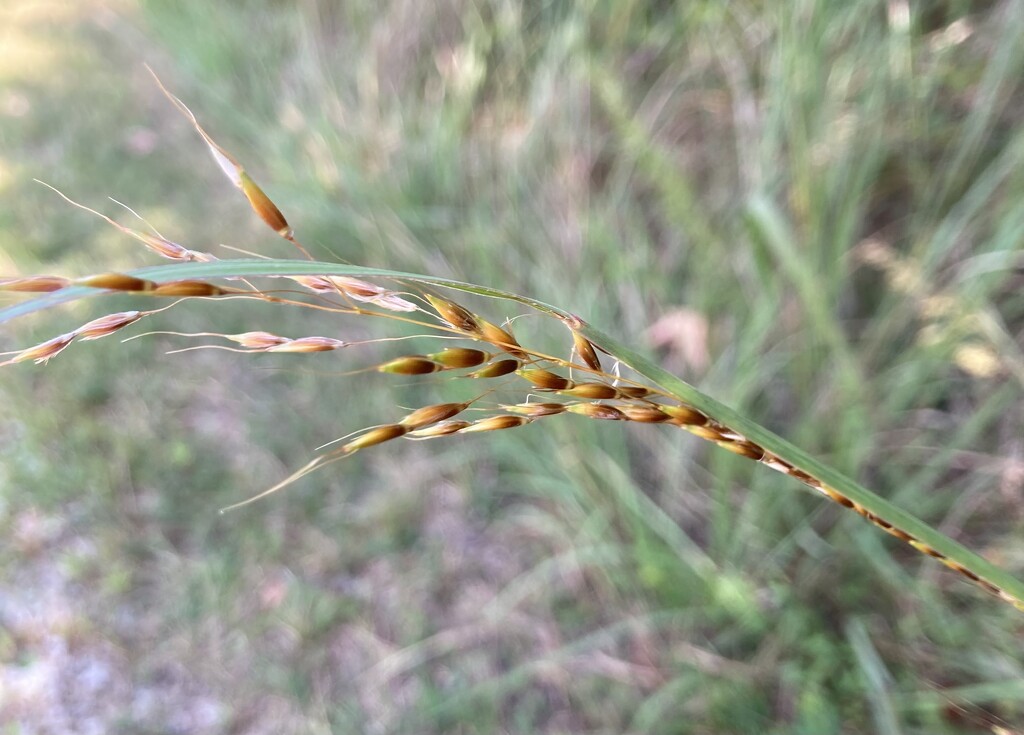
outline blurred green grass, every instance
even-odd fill
[[[657,355],[667,367],[1021,575],[1024,418],[1021,77],[1024,7],[1011,3],[804,0],[800,3],[462,2],[29,2],[6,6],[0,84],[0,271],[84,273],[151,262],[139,248],[30,181],[35,176],[114,216],[107,195],[129,204],[176,241],[217,253],[217,242],[275,255],[291,254],[251,214],[141,68],[148,61],[270,193],[317,256],[470,279],[556,302]],[[1019,615],[860,521],[741,459],[656,427],[593,426],[567,418],[500,436],[367,451],[240,513],[215,513],[304,462],[313,446],[425,399],[383,376],[354,380],[314,374],[361,365],[358,355],[262,360],[202,352],[163,357],[179,340],[155,338],[74,346],[46,367],[6,369],[0,382],[0,534],[0,571],[14,593],[0,608],[0,660],[11,682],[40,676],[58,691],[88,688],[85,663],[106,673],[108,696],[87,711],[110,732],[447,732],[728,733],[983,732],[1024,719]],[[170,311],[151,327],[363,336],[369,326],[251,307],[194,305]],[[76,704],[20,683],[0,700],[16,732],[45,732]],[[33,343],[90,317],[79,307],[3,333],[2,350]]]

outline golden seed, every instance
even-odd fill
[[[683,426],[691,425],[696,426],[703,426],[708,422],[708,418],[703,414],[695,409],[684,405],[662,405],[658,407],[673,419],[673,423]]]
[[[151,281],[119,273],[107,273],[87,277],[74,281],[79,285],[95,288],[124,291],[150,291],[156,288],[157,284]]]
[[[71,332],[60,335],[35,346],[22,351],[2,365],[17,363],[28,360],[33,360],[38,364],[44,363],[65,349],[74,339],[75,333]]]
[[[463,307],[445,299],[428,294],[426,298],[438,313],[449,325],[458,330],[478,336],[481,334],[481,328],[475,316]]]
[[[575,351],[585,363],[591,368],[595,370],[601,370],[601,364],[599,359],[593,346],[589,341],[576,331],[572,330]]]
[[[628,405],[624,406],[619,406],[620,410],[628,420],[644,423],[658,423],[668,421],[671,417],[656,406],[643,406]]]
[[[507,330],[482,319],[478,319],[481,339],[494,345],[521,359],[525,358],[526,354],[512,334]]]
[[[272,201],[249,176],[246,172],[239,167],[238,174],[242,191],[259,217],[276,232],[284,238],[289,239],[293,236],[293,232],[282,213]]]
[[[505,359],[490,364],[472,373],[467,374],[466,377],[477,378],[495,378],[510,374],[518,370],[520,366],[520,361],[513,359]]]
[[[282,343],[268,346],[263,349],[268,352],[282,352],[311,353],[336,350],[345,347],[347,343],[341,340],[318,336],[310,336],[286,341]]]
[[[406,436],[418,438],[431,438],[449,435],[460,431],[471,425],[469,421],[454,420],[450,421],[444,421],[434,425],[412,431],[407,432]]]
[[[614,387],[605,383],[595,382],[582,382],[559,392],[573,397],[596,400],[613,399],[620,396],[619,391]]]
[[[548,370],[540,369],[524,369],[516,371],[519,375],[530,382],[538,388],[548,390],[563,391],[573,387],[573,382]]]
[[[604,420],[623,420],[626,418],[622,411],[610,405],[597,403],[582,403],[580,404],[573,404],[567,407],[567,411],[593,419]]]
[[[519,427],[529,423],[534,419],[529,417],[516,415],[499,415],[479,420],[459,430],[459,433],[472,433],[506,429]]]
[[[350,441],[342,447],[342,451],[346,453],[351,453],[364,448],[382,443],[401,436],[407,433],[407,428],[399,424],[391,424],[372,429],[354,440]]]
[[[406,375],[419,375],[437,372],[444,369],[444,366],[423,356],[414,356],[416,355],[397,358],[377,367],[378,371],[382,372]]]
[[[716,442],[723,441],[724,437],[719,429],[715,427],[694,425],[682,423],[677,419],[673,418],[671,423],[678,425],[697,436],[701,438]]]
[[[153,291],[153,295],[164,296],[198,297],[223,295],[227,292],[215,285],[199,281],[192,281],[184,280],[158,285]]]
[[[532,417],[539,417],[558,414],[563,412],[569,407],[565,404],[557,403],[523,403],[514,405],[502,405],[503,409],[516,413]]]
[[[764,454],[764,450],[758,446],[748,441],[722,441],[718,443],[722,448],[739,455],[755,460],[760,460]]]
[[[236,342],[248,349],[263,350],[287,343],[291,341],[287,338],[261,331],[256,331],[230,335],[224,335],[226,338]]]
[[[70,283],[69,279],[57,276],[47,276],[43,275],[20,278],[0,278],[0,290],[37,293],[51,292],[66,288]]]
[[[460,413],[468,407],[469,403],[445,403],[423,407],[414,411],[402,419],[399,424],[411,430],[419,429],[452,417]]]
[[[139,311],[129,311],[104,316],[89,322],[75,330],[75,334],[83,340],[93,340],[110,334],[137,321],[143,314]]]
[[[425,356],[432,360],[440,363],[446,367],[452,369],[474,367],[482,364],[490,357],[487,353],[481,350],[468,348],[448,348],[438,352]]]
[[[648,396],[653,392],[649,389],[641,386],[618,386],[618,390],[621,397],[625,399],[641,399]]]

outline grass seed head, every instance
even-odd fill
[[[505,359],[490,364],[478,370],[468,374],[464,377],[477,378],[492,378],[501,377],[517,371],[522,363],[515,359]]]
[[[479,337],[482,333],[480,324],[475,316],[465,308],[455,303],[427,293],[426,298],[444,321],[457,330]]]
[[[651,395],[652,391],[648,388],[640,386],[617,386],[621,398],[626,399],[641,399]]]
[[[627,417],[617,408],[608,404],[596,403],[581,403],[569,405],[566,410],[570,412],[590,418],[600,420],[623,420]]]
[[[457,347],[455,348],[448,348],[441,351],[427,355],[426,357],[443,365],[447,368],[452,369],[475,367],[484,363],[490,356],[485,351],[474,349]]]
[[[394,359],[377,367],[378,372],[391,373],[405,375],[420,375],[434,373],[444,369],[444,365],[429,359],[424,356],[414,355],[412,356],[406,356]]]
[[[459,430],[459,433],[473,433],[507,429],[519,427],[527,424],[533,421],[533,418],[519,415],[498,415],[476,421],[466,427]]]
[[[280,211],[273,202],[240,166],[238,172],[241,190],[258,216],[278,234],[286,239],[291,239],[294,235],[293,231]]]
[[[758,461],[764,457],[765,451],[757,445],[744,439],[743,441],[727,441],[719,442],[719,446],[733,453]]]
[[[545,369],[533,368],[535,369],[522,369],[517,371],[518,374],[539,389],[557,391],[565,391],[573,387],[574,383],[570,380]]]
[[[324,282],[316,286],[313,290],[326,291],[340,290],[354,300],[373,304],[392,311],[408,312],[417,311],[419,307],[407,300],[402,298],[395,292],[357,278],[342,276],[333,276],[329,277],[310,277],[303,280]]]
[[[400,424],[390,424],[371,429],[357,438],[345,444],[341,449],[343,453],[350,454],[358,450],[379,444],[404,435],[408,431],[407,427]]]
[[[290,339],[261,331],[256,331],[231,335],[224,335],[226,338],[235,342],[246,348],[256,350],[263,350],[290,342]]]

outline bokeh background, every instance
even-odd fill
[[[576,312],[1018,575],[1024,574],[1024,43],[1024,3],[1014,0],[689,0],[337,0],[3,0],[0,16],[0,272],[83,274],[156,262],[135,243],[31,181],[36,177],[129,224],[132,217],[107,198],[127,203],[177,242],[228,257],[221,244],[291,258],[212,163],[200,140],[160,94],[142,66],[148,62],[276,200],[316,256],[461,278],[533,295]],[[603,425],[562,416],[513,432],[424,443],[397,442],[360,454],[245,510],[216,514],[304,463],[318,444],[444,393],[443,382],[332,374],[366,364],[357,352],[257,357],[205,351],[166,356],[182,339],[157,336],[76,344],[44,368],[20,364],[0,374],[0,733],[1014,733],[1024,720],[1023,616],[855,517],[810,495],[785,478],[667,427]],[[250,305],[194,303],[151,320],[148,328],[373,336],[379,327]],[[132,302],[107,298],[2,326],[0,351],[27,346]],[[492,321],[515,316],[490,303]]]

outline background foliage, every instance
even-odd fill
[[[81,272],[153,262],[136,244],[30,182],[35,176],[112,215],[126,216],[107,196],[131,205],[175,241],[218,253],[218,242],[271,255],[292,255],[250,212],[143,71],[148,61],[269,191],[318,257],[453,276],[534,295],[578,313],[1020,576],[1024,567],[1024,297],[1021,47],[1024,3],[801,0],[797,2],[517,2],[513,0],[233,2],[12,2],[0,9],[0,272]],[[1024,721],[1021,616],[854,517],[797,490],[795,483],[675,431],[564,420],[501,435],[370,450],[267,501],[221,518],[215,512],[305,462],[313,446],[423,400],[388,377],[332,377],[360,363],[353,352],[292,359],[199,352],[163,357],[181,341],[158,337],[75,346],[44,369],[20,365],[0,376],[0,575],[0,719],[14,732],[984,733]],[[250,306],[192,304],[163,316],[164,328],[370,336],[369,327]],[[3,333],[0,350],[31,344],[93,315],[86,303]]]

